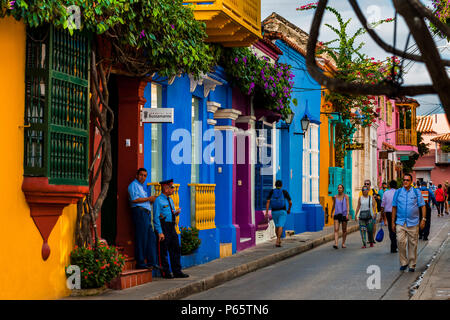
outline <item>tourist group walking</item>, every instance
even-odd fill
[[[354,216],[359,225],[362,248],[374,247],[377,237],[376,224],[387,226],[391,253],[398,253],[400,266],[400,270],[414,272],[416,268],[418,240],[427,241],[430,233],[432,205],[437,208],[437,217],[441,217],[448,213],[450,205],[449,195],[450,186],[447,180],[444,185],[439,184],[435,186],[431,182],[419,181],[414,185],[412,175],[407,173],[403,175],[401,187],[396,180],[389,181],[389,183],[383,182],[380,190],[371,187],[371,180],[365,180],[360,192]],[[346,248],[347,224],[351,218],[349,197],[344,192],[344,185],[338,185],[337,193],[333,198],[331,213],[334,219],[334,249],[339,249],[339,229],[342,224],[342,248]],[[380,234],[385,232],[379,229]]]

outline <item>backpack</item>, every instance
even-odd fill
[[[282,189],[274,189],[273,192],[270,203],[272,211],[273,210],[281,210],[285,208],[285,201],[284,194]]]
[[[400,191],[402,188],[398,188],[400,189],[397,189],[395,193],[393,198],[393,202],[391,203],[396,203],[397,201],[398,196]],[[413,188],[415,194],[417,198],[417,201],[419,201],[419,191],[415,188]]]

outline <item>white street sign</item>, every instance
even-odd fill
[[[174,121],[174,108],[142,108],[141,113],[141,122],[146,123],[173,123]]]

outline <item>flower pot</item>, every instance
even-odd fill
[[[108,289],[106,285],[103,286],[99,288],[81,289],[73,289],[70,296],[72,297],[91,296],[95,295],[99,295],[103,293]]]

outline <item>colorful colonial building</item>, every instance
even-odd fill
[[[450,125],[444,112],[430,115],[418,117],[417,126],[417,132],[422,133],[423,142],[428,144],[429,153],[420,157],[416,162],[413,168],[416,180],[422,180],[428,182],[432,181],[436,185],[440,184],[444,185],[446,181],[450,181],[450,146]]]

